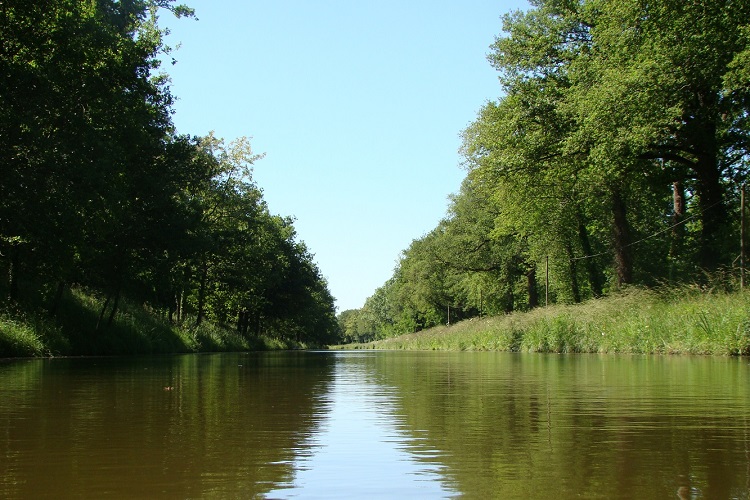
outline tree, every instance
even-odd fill
[[[746,46],[741,25],[743,8],[732,10],[726,2],[715,3],[709,8],[678,2],[627,2],[616,4],[595,1],[567,2],[537,1],[529,12],[505,16],[506,37],[497,39],[490,60],[501,73],[501,81],[507,93],[500,103],[486,105],[477,123],[467,131],[464,149],[470,159],[469,166],[485,178],[518,189],[533,193],[541,186],[559,200],[575,200],[577,207],[554,219],[572,228],[578,226],[582,244],[589,239],[587,227],[595,220],[569,224],[588,214],[598,219],[602,213],[590,210],[607,200],[616,283],[623,284],[635,281],[641,267],[632,248],[639,236],[659,231],[665,205],[665,185],[680,199],[685,185],[698,203],[676,204],[675,217],[683,218],[682,206],[695,207],[701,220],[697,264],[710,269],[730,256],[722,247],[727,215],[724,198],[727,182],[742,175],[746,139],[741,124],[743,113],[740,95],[729,95],[720,85],[733,57]],[[534,206],[549,210],[541,196],[534,196],[532,205],[522,203],[520,223],[526,228],[535,227],[527,215],[538,213]],[[706,43],[706,36],[716,37],[720,52],[714,52],[715,44]],[[596,273],[591,269],[589,282],[598,289]],[[719,96],[714,106],[701,95]],[[640,214],[655,215],[650,225]],[[726,125],[716,126],[723,115]]]
[[[442,321],[439,310],[447,304],[470,315],[485,310],[487,294],[481,293],[478,311],[468,305],[477,302],[474,290],[491,288],[490,297],[502,297],[505,311],[538,303],[536,270],[542,262],[550,262],[552,300],[577,302],[632,283],[650,285],[666,280],[694,280],[697,272],[731,264],[736,254],[735,215],[729,204],[747,175],[749,97],[750,3],[725,0],[707,3],[672,0],[610,2],[606,0],[532,0],[530,10],[505,15],[502,35],[496,38],[488,59],[498,71],[503,97],[482,107],[475,121],[464,131],[462,150],[468,175],[447,216],[435,229],[409,246],[388,288],[392,313],[376,322],[391,324],[397,315],[407,313],[422,327]],[[369,299],[363,311],[377,310]]]
[[[338,337],[332,297],[309,251],[296,237],[291,219],[271,215],[252,176],[252,164],[263,156],[254,154],[246,137],[227,143],[211,135],[199,138],[176,134],[171,118],[172,99],[166,75],[158,74],[160,56],[168,52],[157,17],[164,8],[179,16],[192,16],[191,10],[170,0],[116,1],[53,0],[43,4],[5,0],[0,3],[0,163],[0,267],[9,278],[3,285],[10,300],[18,300],[22,281],[32,302],[45,297],[53,316],[67,285],[76,284],[103,298],[96,330],[112,324],[123,294],[166,313],[173,321],[183,321],[192,314],[198,324],[207,318],[225,325],[235,322],[243,336],[264,330],[301,341],[323,343]]]
[[[646,3],[631,1],[602,7],[591,31],[594,45],[582,64],[584,70],[576,84],[572,98],[584,135],[593,138],[592,156],[598,158],[620,157],[622,161],[640,165],[639,169],[654,179],[678,183],[674,192],[679,194],[683,183],[695,196],[695,207],[701,221],[698,244],[698,265],[710,270],[727,263],[731,256],[725,244],[728,227],[727,188],[744,174],[744,158],[747,154],[746,91],[726,89],[724,77],[732,72],[732,64],[748,47],[743,28],[750,13],[750,6],[744,2],[684,2],[664,0]],[[587,2],[596,8],[603,2]],[[643,164],[639,159],[651,160]]]
[[[0,182],[0,251],[12,276],[9,288],[14,295],[17,288],[18,270],[21,266],[36,280],[64,283],[80,279],[80,256],[87,248],[85,240],[122,214],[117,208],[130,194],[127,185],[119,182],[130,175],[127,169],[148,167],[170,123],[169,114],[170,97],[161,80],[151,77],[156,55],[161,49],[161,33],[154,24],[157,7],[169,8],[179,15],[191,14],[188,8],[172,5],[171,1],[131,3],[60,0],[39,4],[7,0],[0,10],[3,43],[0,53],[0,158],[4,172]]]

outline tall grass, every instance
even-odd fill
[[[126,300],[121,300],[119,309],[112,324],[100,324],[99,317],[104,300],[95,294],[79,289],[72,289],[65,297],[54,319],[38,306],[15,307],[0,311],[0,357],[27,357],[81,355],[121,355],[202,352],[219,352],[297,348],[281,340],[264,337],[243,337],[230,328],[225,328],[205,322],[200,325],[189,319],[178,325],[172,324],[164,317]]]
[[[4,356],[13,357],[36,356],[41,356],[45,354],[45,346],[33,327],[25,322],[19,321],[5,314],[0,314],[0,352]]]
[[[60,327],[44,315],[30,313],[15,307],[0,311],[0,357],[27,357],[50,356],[58,352],[67,352],[70,344],[63,334]]]
[[[572,353],[706,354],[719,355],[750,355],[750,293],[704,292],[697,288],[685,286],[677,289],[650,290],[633,288],[613,296],[576,305],[560,305],[498,317],[468,320],[449,327],[439,327],[424,331],[360,345],[338,346],[344,348],[406,349],[417,350],[482,350]]]

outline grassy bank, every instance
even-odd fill
[[[111,325],[97,329],[102,301],[91,294],[73,289],[65,299],[54,319],[49,317],[41,308],[15,306],[0,311],[0,357],[38,357],[80,355],[121,355],[235,351],[282,349],[296,347],[274,339],[263,337],[245,338],[230,330],[206,323],[196,326],[193,321],[187,320],[180,325],[170,324],[164,317],[148,311],[141,306],[122,301],[118,312]]]
[[[657,291],[634,289],[613,296],[576,305],[559,305],[498,317],[471,320],[452,325],[364,344],[337,346],[344,349],[466,350],[486,350],[532,352],[586,353],[700,354],[723,355],[750,355],[750,293],[708,293],[690,287]]]

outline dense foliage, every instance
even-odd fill
[[[683,0],[532,0],[530,10],[504,15],[503,35],[497,38],[487,59],[498,70],[503,98],[483,105],[475,121],[464,131],[462,151],[468,175],[440,225],[406,249],[392,279],[369,298],[362,309],[345,312],[338,318],[348,341],[380,338],[475,316],[532,308],[545,301],[567,303],[598,297],[624,285],[693,282],[740,263],[740,190],[747,177],[750,134],[750,2],[744,0],[687,1]]]
[[[252,164],[261,157],[253,153],[246,138],[227,144],[217,138],[177,135],[171,120],[172,100],[166,75],[159,73],[160,58],[170,51],[163,43],[164,30],[158,27],[158,13],[168,11],[178,16],[192,16],[191,10],[167,0],[53,0],[46,2],[0,0],[0,270],[5,278],[0,285],[2,314],[9,315],[32,308],[54,317],[72,286],[100,297],[100,310],[95,331],[106,329],[115,319],[122,296],[176,322],[212,322],[231,326],[247,337],[262,333],[320,345],[336,340],[338,332],[333,304],[328,288],[305,245],[297,240],[291,219],[271,215],[252,176]]]

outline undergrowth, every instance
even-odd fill
[[[45,357],[79,355],[121,355],[243,351],[298,348],[289,342],[264,336],[241,336],[236,331],[206,322],[196,326],[194,319],[188,318],[178,324],[170,323],[165,317],[138,305],[122,300],[111,325],[106,317],[102,320],[100,316],[103,300],[95,294],[79,289],[72,289],[66,295],[54,317],[37,305],[17,305],[0,310],[0,357]]]
[[[696,287],[685,286],[652,290],[633,287],[610,297],[598,299],[575,305],[557,305],[525,312],[490,318],[468,320],[451,326],[444,326],[374,342],[336,347],[350,349],[471,350],[572,353],[701,354],[720,355],[750,355],[750,292],[736,292],[706,291]]]

